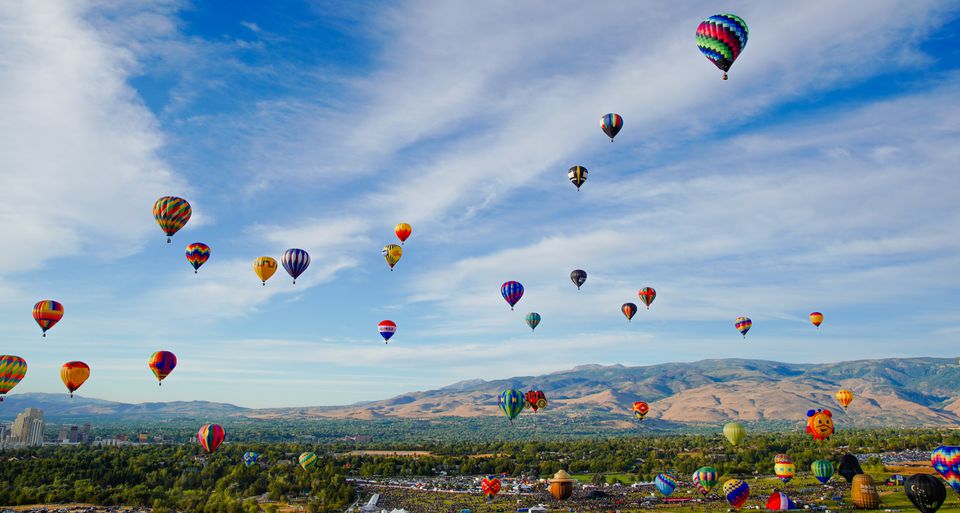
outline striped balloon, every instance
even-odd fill
[[[318,462],[318,456],[313,452],[304,452],[299,456],[298,460],[299,464],[304,470],[309,472]]]
[[[612,143],[615,137],[619,133],[623,126],[623,121],[621,115],[614,113],[607,113],[601,119],[600,126],[602,130],[610,139]]]
[[[647,309],[648,309],[657,296],[656,291],[651,287],[643,287],[638,293],[639,298],[641,302],[645,304]]]
[[[578,191],[583,184],[587,179],[588,171],[585,167],[577,165],[572,167],[568,171],[568,178],[576,187]]]
[[[692,480],[695,486],[700,493],[704,495],[708,494],[712,488],[717,484],[717,472],[715,468],[710,466],[705,466],[698,469],[693,473]]]
[[[64,308],[62,304],[53,300],[43,300],[36,303],[32,312],[33,317],[42,330],[42,336],[45,336],[46,331],[52,327],[61,320],[64,314]]]
[[[304,249],[292,248],[285,251],[281,259],[283,267],[293,279],[295,285],[297,278],[310,266],[310,256]]]
[[[158,224],[168,237],[166,242],[171,243],[171,237],[187,223],[193,213],[190,204],[185,200],[181,198],[172,196],[164,196],[157,200],[153,208],[153,214]]]
[[[153,353],[148,362],[148,365],[157,378],[158,380],[158,385],[173,371],[177,364],[177,359],[173,352],[166,351],[158,351]]]
[[[540,323],[541,321],[541,315],[536,312],[531,312],[526,315],[525,320],[526,324],[530,327],[533,332]]]
[[[501,285],[501,293],[503,297],[510,306],[512,311],[517,303],[522,298],[524,291],[523,285],[516,281],[507,281]]]
[[[225,431],[219,424],[205,424],[200,429],[198,433],[198,441],[206,453],[211,454],[215,452],[225,438]]]
[[[834,473],[834,467],[832,462],[828,460],[824,460],[816,460],[811,463],[811,470],[815,477],[821,484],[825,484],[830,480]]]
[[[396,333],[397,329],[396,323],[390,320],[382,320],[378,325],[378,332],[387,343],[390,338]]]
[[[727,79],[727,72],[744,48],[747,42],[749,30],[744,20],[734,14],[718,14],[705,19],[698,27],[696,34],[696,44],[704,56],[724,72],[723,79]]]
[[[940,446],[933,450],[931,454],[931,463],[933,467],[953,489],[960,496],[960,447],[956,446]]]
[[[735,318],[735,328],[741,333],[744,338],[750,329],[752,325],[752,321],[748,317],[743,316]]]
[[[796,504],[785,494],[781,492],[773,492],[766,503],[766,509],[773,511],[784,511],[797,509]]]
[[[666,497],[670,496],[677,487],[678,485],[677,479],[673,476],[667,473],[661,473],[656,476],[654,482],[656,488]]]
[[[626,317],[627,317],[628,321],[631,321],[633,316],[637,313],[638,309],[637,305],[629,302],[622,305],[621,310]]]
[[[395,234],[400,241],[402,246],[405,241],[411,235],[412,231],[412,227],[408,223],[404,223],[400,222],[395,227]]]
[[[781,462],[775,462],[775,475],[785,484],[787,483],[795,476],[796,470],[795,464],[788,460]]]
[[[750,492],[747,483],[738,479],[732,479],[725,482],[723,486],[723,492],[729,504],[735,508],[739,508],[748,500]]]
[[[500,409],[510,420],[511,424],[516,417],[521,413],[525,405],[525,396],[519,389],[506,389],[499,395],[498,405]]]
[[[242,457],[244,464],[248,467],[256,464],[259,458],[259,454],[255,452],[250,451],[244,453]]]
[[[79,361],[72,361],[64,364],[61,368],[61,379],[68,390],[72,399],[73,392],[79,388],[90,376],[90,368],[86,363]]]
[[[195,242],[186,247],[185,253],[187,261],[194,267],[196,274],[198,271],[199,267],[203,265],[209,258],[210,254],[210,247],[203,243]]]
[[[822,322],[824,318],[823,314],[819,312],[813,312],[809,314],[809,318],[812,324],[818,329]]]
[[[12,390],[24,377],[27,371],[27,364],[25,360],[19,356],[9,355],[0,355],[0,402],[3,402],[3,396]]]

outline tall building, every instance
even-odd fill
[[[60,427],[59,433],[57,439],[60,442],[67,441],[69,434],[69,428],[66,424]]]
[[[75,425],[70,426],[68,441],[72,443],[80,443],[80,434],[79,427]]]
[[[20,443],[26,445],[43,445],[44,424],[43,413],[41,410],[34,408],[27,408],[16,417],[12,427],[12,436]]]
[[[82,428],[80,435],[80,441],[83,443],[89,443],[92,441],[91,432],[92,427],[90,423],[85,423]]]

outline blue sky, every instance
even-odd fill
[[[0,5],[0,241],[0,353],[24,356],[31,367],[16,392],[60,392],[59,365],[76,358],[91,364],[92,376],[79,394],[132,402],[199,399],[255,406],[346,404],[472,379],[538,374],[590,363],[637,365],[731,356],[805,362],[901,356],[956,356],[960,331],[960,172],[960,57],[954,41],[960,3],[891,0],[843,5],[824,1],[791,6],[790,17],[770,2],[689,2],[671,6],[607,5],[559,2],[339,2],[126,2],[119,5],[65,1]],[[750,40],[725,83],[693,45],[696,24],[715,11],[736,12],[750,25]],[[282,270],[263,288],[250,268],[255,256],[279,256],[288,246],[307,249],[314,262],[294,287]],[[155,198],[170,194],[188,198],[195,215],[169,246],[150,215]],[[34,301],[49,298],[63,301],[67,315],[43,340],[29,313]],[[399,220],[414,225],[403,258],[391,274],[379,253]],[[159,348],[176,352],[181,363],[159,390],[145,362]],[[658,298],[628,325],[618,309],[644,286],[656,287]],[[183,247],[196,240],[212,246],[212,257],[196,276],[183,257]],[[623,114],[626,126],[613,145],[599,131],[599,117],[608,111]],[[514,278],[527,288],[514,313],[499,296],[499,285]],[[566,170],[577,163],[591,171],[580,193],[567,181]],[[381,319],[396,320],[399,331],[386,347],[375,330]],[[755,321],[746,341],[732,327],[739,314]],[[567,276],[577,267],[590,274],[579,293]],[[544,316],[534,335],[522,323],[529,310]],[[819,333],[806,320],[814,309],[827,316]]]

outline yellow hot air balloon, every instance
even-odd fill
[[[745,437],[746,431],[742,424],[735,422],[729,422],[723,428],[723,434],[733,446],[737,446]]]
[[[837,400],[841,405],[845,411],[854,398],[854,394],[850,390],[842,389],[837,392],[835,396]]]
[[[263,286],[265,286],[265,282],[277,271],[278,265],[276,260],[267,256],[262,256],[254,260],[253,268],[258,277],[261,279]]]
[[[72,398],[73,392],[79,388],[90,376],[90,368],[86,363],[79,361],[72,361],[64,364],[61,368],[61,378],[64,384],[67,388]]]
[[[392,272],[393,268],[400,259],[402,257],[403,251],[401,247],[397,245],[393,244],[387,244],[382,250],[382,254],[389,266]]]

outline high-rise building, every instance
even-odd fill
[[[68,440],[72,443],[80,443],[80,432],[78,426],[72,425],[70,427]]]
[[[90,423],[85,423],[82,428],[80,435],[80,441],[83,443],[89,443],[92,441],[91,432],[92,427]]]
[[[66,425],[64,425],[60,428],[57,440],[59,442],[67,441],[68,439],[69,433],[68,429],[70,428]]]
[[[35,408],[27,408],[16,417],[12,427],[12,436],[20,443],[26,445],[42,445],[45,423],[44,425],[43,412]]]

